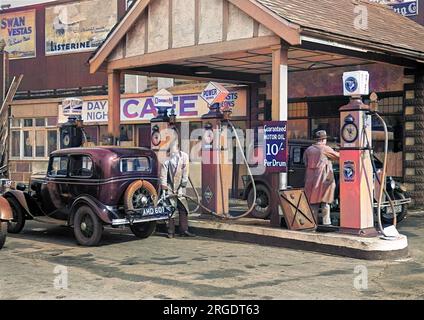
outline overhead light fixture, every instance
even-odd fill
[[[202,67],[197,67],[194,69],[194,73],[197,75],[208,75],[212,74],[212,70],[205,66],[200,66]]]

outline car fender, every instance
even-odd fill
[[[12,209],[7,199],[2,196],[0,196],[0,221],[11,221],[13,218],[13,214]]]
[[[101,203],[96,199],[93,197],[89,195],[80,195],[72,204],[71,209],[71,213],[69,217],[69,225],[73,225],[73,219],[76,212],[78,208],[82,205],[88,205],[95,213],[99,218],[100,220],[106,224],[112,224],[112,220],[110,218],[110,212],[107,208],[106,206]]]
[[[28,215],[30,212],[29,206],[26,198],[24,192],[17,190],[11,190],[4,194],[4,196],[5,198],[10,197],[12,197],[16,199],[24,210],[25,210]]]

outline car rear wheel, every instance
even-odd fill
[[[98,245],[101,239],[103,230],[103,226],[98,217],[89,206],[81,206],[76,212],[74,218],[74,234],[77,241],[80,245],[85,246],[94,246]]]
[[[136,237],[141,239],[145,239],[149,237],[155,232],[156,226],[156,221],[152,221],[154,222],[138,223],[130,226],[130,228],[133,233]]]
[[[0,249],[2,249],[5,243],[7,234],[8,224],[7,222],[1,221],[0,222]]]
[[[256,206],[254,210],[252,211],[252,215],[256,218],[262,219],[266,219],[270,216],[271,210],[270,200],[271,200],[269,189],[263,185],[257,185],[256,188],[256,192],[257,196],[256,201]],[[254,192],[253,188],[249,191],[248,198],[248,204],[249,208],[252,206],[254,198]]]
[[[11,207],[13,215],[13,220],[9,222],[8,223],[8,232],[12,234],[16,234],[20,233],[23,229],[25,225],[26,219],[25,221],[25,216],[22,208],[18,201],[15,199],[10,197],[6,199],[9,203]]]

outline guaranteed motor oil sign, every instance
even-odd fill
[[[267,172],[272,173],[278,173],[287,172],[288,167],[287,163],[288,159],[287,136],[287,121],[269,121],[264,123],[265,156],[265,165]]]
[[[11,59],[26,58],[31,58],[36,56],[36,43],[35,14],[35,10],[28,10],[30,11],[15,12],[0,14],[0,38],[5,39],[6,43],[6,48],[4,49],[8,52]]]

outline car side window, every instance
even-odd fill
[[[53,157],[50,162],[48,173],[49,176],[54,177],[65,177],[67,176],[68,164],[68,157],[64,156]]]
[[[293,153],[292,157],[293,161],[293,164],[299,165],[302,164],[303,158],[302,160],[303,156],[302,151],[300,147],[296,147],[294,148],[293,149]]]
[[[150,161],[148,157],[136,157],[132,158],[122,158],[120,161],[120,171],[123,173],[127,173],[142,172],[146,173],[150,172],[151,168]]]
[[[71,156],[70,161],[70,177],[77,177],[88,178],[92,176],[93,174],[93,164],[92,160],[89,156],[83,155],[74,155],[76,156]]]

